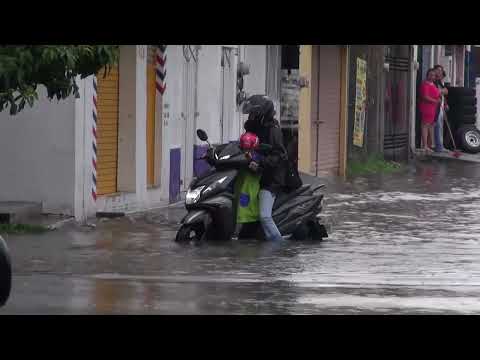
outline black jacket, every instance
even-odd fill
[[[265,121],[263,125],[261,125],[255,120],[249,120],[245,123],[244,127],[246,131],[255,133],[259,137],[260,143],[272,145],[272,150],[268,152],[259,164],[262,171],[260,182],[261,189],[265,189],[277,194],[280,192],[285,185],[285,181],[287,166],[287,152],[283,143],[283,135],[278,121],[272,117],[269,121]]]

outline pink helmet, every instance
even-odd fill
[[[245,150],[249,151],[253,150],[258,147],[259,144],[259,140],[258,136],[253,133],[249,132],[245,132],[247,133],[242,134],[240,138],[240,146],[242,150]]]

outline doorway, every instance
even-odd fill
[[[412,50],[409,45],[389,45],[385,47],[385,63],[389,64],[389,69],[386,73],[385,78],[385,106],[384,110],[385,114],[384,121],[384,158],[387,160],[408,162],[409,152],[409,100],[410,92],[408,91],[410,82],[410,53]]]
[[[342,68],[341,47],[337,45],[322,45],[313,47],[312,78],[312,103],[313,107],[312,132],[316,138],[313,144],[313,149],[314,170],[316,176],[334,175],[338,175],[340,166],[340,134],[341,112],[341,82],[342,78],[341,73]]]

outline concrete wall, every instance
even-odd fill
[[[221,79],[221,67],[220,63],[221,57],[221,46],[217,45],[203,45],[199,55],[198,93],[198,107],[199,115],[197,119],[197,128],[202,128],[207,132],[210,142],[215,143],[220,141],[220,119],[221,109],[220,105],[221,93],[220,89]],[[199,145],[204,144],[195,136],[195,143]]]
[[[265,94],[266,90],[266,45],[246,45],[245,48],[245,60],[250,66],[250,74],[245,77],[245,85],[247,93],[251,95],[256,94]]]
[[[0,112],[0,163],[2,168],[0,178],[0,201],[27,201],[42,202],[44,212],[72,214],[74,201],[74,177],[75,173],[74,158],[74,115],[75,109],[73,97],[58,102],[54,100],[50,102],[47,98],[46,91],[43,87],[39,89],[39,99],[31,110],[28,106],[19,114],[11,117],[7,111]]]

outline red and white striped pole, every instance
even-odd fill
[[[93,117],[92,126],[92,147],[93,151],[92,156],[92,197],[95,202],[97,199],[97,122],[98,118],[97,105],[97,80],[96,76],[93,76],[93,104],[92,119]]]
[[[156,58],[156,87],[162,96],[166,89],[166,63],[167,59],[166,52],[167,45],[158,45],[155,60]]]

